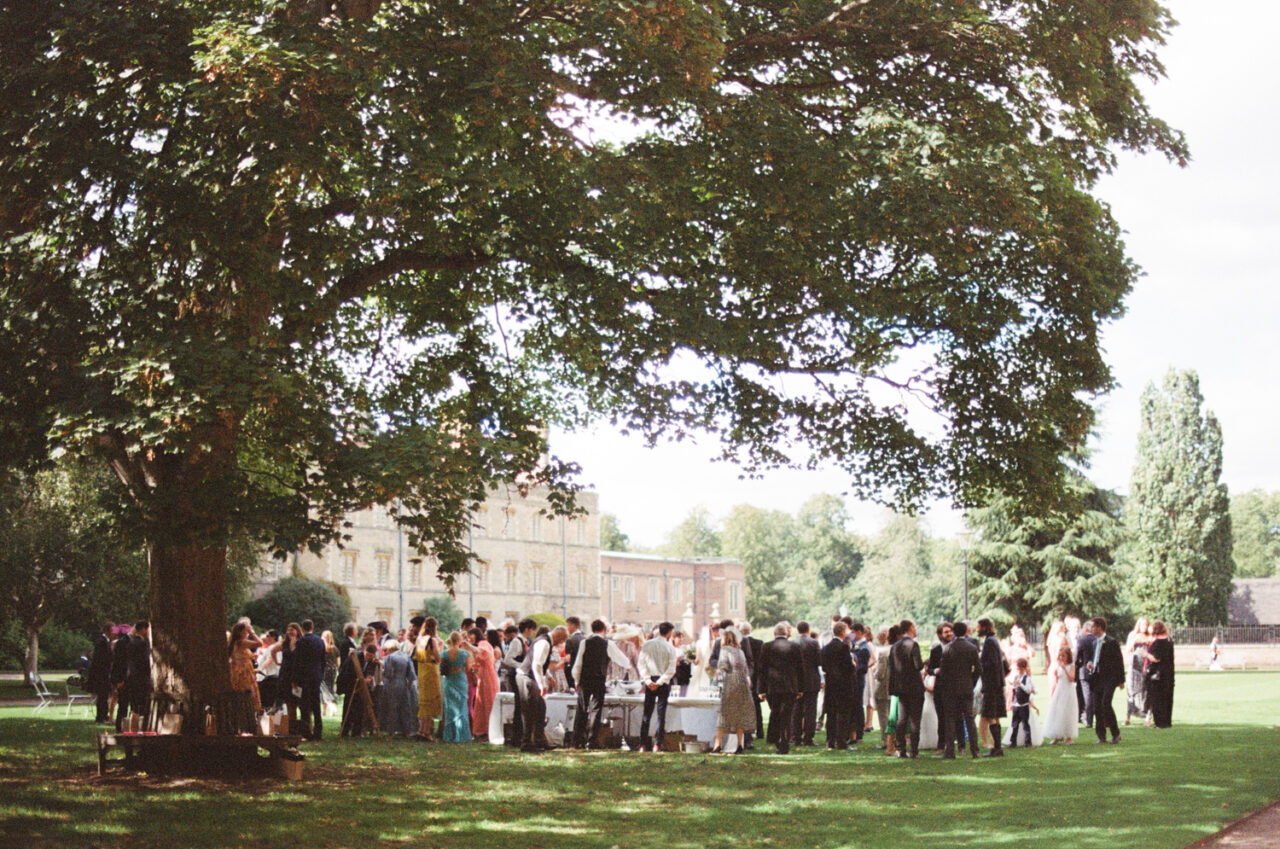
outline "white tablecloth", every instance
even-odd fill
[[[720,701],[716,698],[698,696],[678,697],[674,696],[669,699],[665,725],[668,732],[681,732],[709,744],[714,741]],[[643,712],[644,695],[609,695],[605,697],[604,717],[627,721],[627,736],[639,735]],[[499,746],[504,743],[504,724],[512,719],[514,712],[514,694],[502,691],[496,698],[490,715],[488,741]],[[573,730],[569,715],[570,706],[575,706],[576,714],[577,695],[565,693],[552,693],[547,696],[547,729],[562,724],[570,736]]]

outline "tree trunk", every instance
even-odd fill
[[[34,677],[38,672],[39,632],[38,628],[27,627],[27,649],[24,667],[24,684],[30,686]]]
[[[179,703],[186,718],[183,724],[184,732],[202,733],[205,707],[216,703],[217,697],[229,690],[229,667],[225,624],[226,604],[226,546],[155,542],[148,546],[150,573],[150,609],[154,692]]]

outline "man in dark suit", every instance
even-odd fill
[[[1116,688],[1123,685],[1125,678],[1124,662],[1119,643],[1106,632],[1108,622],[1102,617],[1096,617],[1090,621],[1095,639],[1095,655],[1088,661],[1091,705],[1098,742],[1105,743],[1107,730],[1111,731],[1113,744],[1119,742],[1120,732],[1112,701]]]
[[[771,712],[767,740],[775,745],[779,754],[787,754],[790,750],[793,711],[801,693],[802,668],[801,649],[788,638],[789,626],[780,622],[774,629],[774,641],[762,645],[755,669],[760,695],[756,702],[767,699]]]
[[[926,676],[932,676],[936,682],[942,659],[944,648],[954,639],[953,624],[945,621],[937,625],[936,632],[937,639],[932,645],[926,665]],[[934,708],[936,719],[936,726],[939,730],[937,748],[937,752],[942,754],[944,745],[942,730],[948,720],[945,710],[945,701],[934,696]]]
[[[96,708],[95,723],[106,723],[110,722],[109,699],[112,687],[112,657],[110,636],[115,624],[107,621],[103,626],[99,634],[95,635],[89,669],[84,688],[96,696]]]
[[[295,649],[295,660],[293,682],[301,688],[300,705],[301,715],[300,720],[304,735],[307,739],[322,740],[322,719],[320,689],[323,678],[326,651],[324,643],[320,636],[314,633],[314,623],[308,618],[301,623],[303,634],[298,640]]]
[[[801,697],[793,714],[792,727],[792,738],[797,746],[813,746],[816,727],[816,718],[817,699],[821,686],[821,675],[819,670],[821,659],[818,641],[810,635],[810,626],[808,622],[802,621],[796,625],[797,635],[793,640],[800,650],[801,664]]]
[[[853,702],[850,723],[851,743],[860,743],[865,733],[866,716],[864,699],[867,676],[870,668],[871,648],[867,639],[868,633],[864,625],[855,621],[851,627],[852,639],[850,643],[850,649],[853,659],[855,672],[852,686],[853,690]]]
[[[127,700],[130,712],[143,718],[144,725],[149,714],[150,698],[152,689],[151,670],[151,649],[149,637],[149,622],[144,620],[136,623],[132,635],[128,640],[126,648],[126,671],[122,690],[123,700]]]
[[[581,628],[581,619],[576,616],[568,616],[565,621],[570,633],[565,645],[565,660],[564,671],[567,685],[571,690],[577,687],[572,671],[580,646],[586,637]]]
[[[916,624],[911,620],[905,618],[899,625],[900,637],[890,650],[891,676],[891,695],[899,696],[899,716],[897,728],[897,749],[899,758],[918,757],[921,717],[924,699],[924,691],[921,673],[923,666],[920,650],[915,638],[917,634]],[[909,732],[910,748],[906,747]]]
[[[939,730],[944,734],[944,758],[954,759],[956,738],[962,728],[969,738],[971,755],[975,758],[979,756],[978,737],[973,714],[974,685],[981,673],[979,654],[973,643],[966,639],[967,624],[959,621],[953,627],[955,638],[945,646],[934,692],[935,699],[946,701],[947,726]]]
[[[337,694],[343,697],[341,730],[339,736],[346,736],[348,732],[347,727],[348,714],[355,698],[354,693],[358,678],[362,676],[362,666],[355,639],[358,633],[358,628],[355,622],[349,622],[344,627],[342,639],[338,642],[339,660],[336,688]],[[264,707],[267,700],[263,699]],[[422,626],[420,621],[418,627]]]
[[[1091,686],[1089,668],[1089,662],[1093,659],[1096,652],[1096,638],[1092,632],[1091,621],[1086,620],[1082,625],[1081,631],[1076,643],[1075,663],[1077,674],[1077,694],[1084,723],[1091,728],[1094,724],[1094,718],[1090,693]]]
[[[127,676],[128,660],[128,647],[130,640],[130,635],[123,629],[112,644],[111,679],[111,686],[116,695],[116,731],[122,731],[125,717],[128,709],[128,698],[123,687]]]
[[[748,672],[753,691],[759,696],[765,695],[758,672],[759,660],[764,644],[760,639],[751,636],[752,629],[750,623],[744,622],[739,622],[738,627],[742,637],[740,644],[748,666]],[[764,726],[760,698],[754,701],[755,706],[757,735]],[[753,735],[750,731],[744,735],[744,749],[753,749]]]
[[[822,683],[824,694],[824,710],[828,749],[848,749],[849,726],[848,721],[852,707],[852,682],[854,674],[853,658],[844,641],[848,626],[838,620],[832,627],[832,639],[825,644],[820,651],[820,664],[826,680]]]

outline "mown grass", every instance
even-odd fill
[[[1280,730],[1280,673],[1222,673],[1179,676],[1174,730],[1129,727],[1120,746],[1095,746],[1086,736],[1075,746],[1013,752],[1001,760],[943,762],[927,755],[908,763],[869,750],[831,755],[821,748],[784,757],[765,753],[735,757],[552,752],[539,757],[477,744],[458,746],[391,740],[328,741],[308,747],[305,781],[166,779],[118,774],[97,779],[89,722],[80,717],[32,717],[29,709],[0,709],[0,846],[29,847],[371,847],[672,847],[822,847],[826,849],[877,849],[887,847],[1003,847],[1062,849],[1177,849],[1280,796]]]

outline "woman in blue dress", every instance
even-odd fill
[[[474,666],[474,660],[471,654],[462,648],[463,640],[461,633],[455,630],[448,638],[446,651],[442,655],[440,663],[443,703],[443,741],[448,742],[468,742],[472,740],[469,701],[468,671]]]

